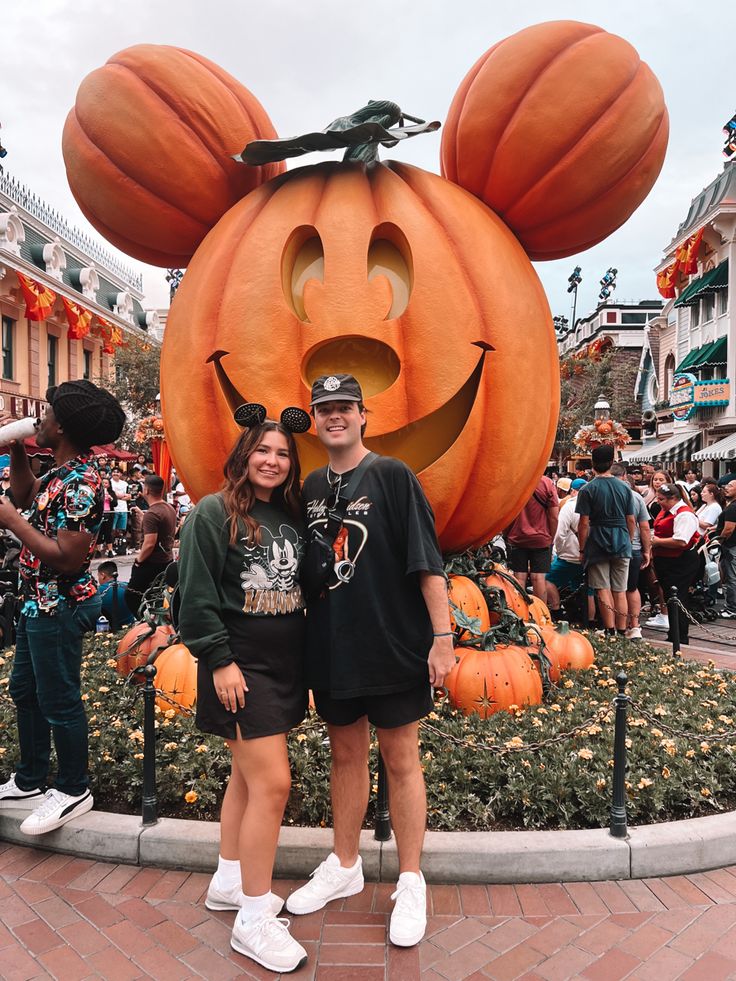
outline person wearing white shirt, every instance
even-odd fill
[[[682,500],[678,487],[672,484],[662,484],[657,491],[657,500],[661,508],[654,521],[652,544],[655,571],[666,599],[670,598],[672,586],[676,587],[679,601],[686,606],[690,589],[702,572],[702,557],[696,548],[700,538],[698,518],[690,506]],[[678,612],[680,642],[687,645],[689,636],[689,617],[681,607]],[[672,617],[667,639],[672,641]]]
[[[703,503],[696,511],[701,533],[713,530],[723,509],[723,492],[715,480],[705,480],[702,486],[701,495]]]
[[[580,547],[577,535],[579,516],[575,510],[575,500],[580,489],[587,482],[579,478],[571,482],[567,499],[560,509],[557,530],[554,541],[554,557],[549,571],[546,575],[547,593],[547,604],[554,617],[561,608],[560,592],[566,589],[574,592],[582,585],[584,577],[584,569],[580,559]]]
[[[111,486],[117,498],[117,503],[114,509],[113,516],[113,538],[116,543],[125,538],[126,534],[128,517],[128,503],[130,496],[127,482],[122,479],[122,473],[119,467],[115,467],[112,472]]]

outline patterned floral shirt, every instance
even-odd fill
[[[42,476],[37,495],[25,516],[31,525],[47,537],[55,540],[60,530],[88,532],[92,537],[88,553],[79,571],[71,575],[62,574],[41,562],[26,545],[22,548],[19,560],[20,578],[21,613],[30,617],[54,614],[94,595],[98,588],[89,568],[103,517],[103,500],[100,474],[87,453],[80,455]]]

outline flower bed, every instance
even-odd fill
[[[616,692],[615,674],[623,667],[630,679],[629,691],[635,702],[630,712],[628,789],[630,822],[640,824],[706,815],[736,807],[736,675],[692,662],[682,662],[642,644],[601,641],[596,643],[596,664],[587,671],[567,674],[540,707],[493,715],[489,720],[462,716],[441,702],[420,732],[422,763],[427,780],[429,827],[435,830],[466,830],[605,827],[608,823],[612,781],[613,713],[607,711]],[[143,703],[114,671],[115,636],[97,635],[84,642],[83,691],[90,718],[90,758],[92,789],[97,808],[132,813],[140,809],[143,743]],[[199,734],[191,718],[157,711],[157,780],[160,815],[216,820],[230,756],[221,739]],[[329,755],[324,727],[312,716],[289,737],[294,781],[286,819],[290,824],[316,826],[329,824]],[[3,779],[12,771],[17,754],[14,707],[6,694],[13,653],[7,650],[0,659],[0,769]],[[691,737],[669,735],[667,727],[691,731]],[[598,718],[573,736],[563,736],[593,717]],[[502,748],[500,755],[479,748],[485,742]],[[522,747],[553,739],[538,749]],[[718,742],[717,736],[730,733],[729,739]]]

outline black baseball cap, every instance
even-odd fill
[[[342,401],[348,401],[363,402],[363,396],[360,384],[355,377],[349,374],[333,374],[320,377],[313,382],[310,403],[313,406],[320,403]]]
[[[732,480],[736,480],[736,473],[728,473],[718,478],[718,485],[722,487],[726,485],[732,481]]]

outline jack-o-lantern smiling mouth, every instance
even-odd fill
[[[487,353],[494,350],[490,344],[477,340],[475,344],[483,351],[472,373],[450,399],[430,413],[394,431],[377,436],[366,436],[364,442],[368,448],[382,455],[394,456],[402,460],[416,473],[421,473],[447,452],[461,434],[473,408],[483,372]],[[256,398],[246,398],[233,384],[221,362],[229,352],[218,349],[207,359],[214,367],[222,393],[232,413],[241,405]],[[309,433],[296,436],[303,471],[308,472],[324,463],[325,451],[317,437]]]

